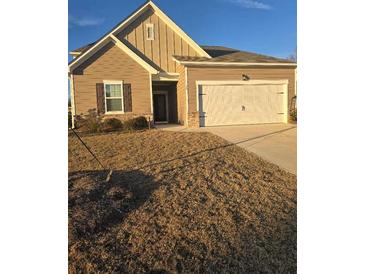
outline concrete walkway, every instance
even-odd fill
[[[161,125],[157,127],[163,130],[187,132],[210,132],[228,141],[246,149],[247,150],[256,154],[264,159],[277,165],[291,173],[296,175],[297,171],[297,130],[296,125],[290,124],[266,124],[262,125],[250,125],[230,126],[208,127],[196,129],[191,129],[176,125]]]

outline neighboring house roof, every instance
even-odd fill
[[[86,59],[91,56],[104,45],[106,40],[110,40],[115,34],[125,28],[136,18],[145,11],[149,8],[152,8],[155,13],[167,24],[176,32],[193,48],[200,54],[208,58],[212,58],[195,42],[179,27],[164,13],[151,1],[147,1],[128,17],[117,25],[109,32],[101,38],[95,42],[82,47],[71,52],[75,53],[79,51],[82,53],[69,62],[69,66],[70,70],[76,67],[76,63],[80,62],[82,59]],[[118,39],[120,43],[124,44],[126,46],[123,42]]]
[[[210,56],[214,58],[215,57],[231,53],[236,52],[241,50],[226,47],[222,46],[213,46],[201,45],[201,46]]]
[[[94,43],[91,43],[76,49],[71,51],[71,52],[76,53],[80,53],[80,54],[84,52],[93,46],[96,42],[92,42]]]

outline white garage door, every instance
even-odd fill
[[[241,124],[276,123],[287,123],[287,83],[283,84],[283,81],[272,82],[268,83],[263,81],[259,81],[255,84],[244,82],[236,82],[220,84],[202,84],[198,86],[199,101],[198,104],[200,115],[200,126],[236,125]]]

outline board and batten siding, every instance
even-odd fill
[[[244,74],[249,76],[251,80],[289,80],[288,89],[288,110],[289,110],[292,97],[295,96],[295,68],[282,68],[278,67],[266,68],[223,68],[201,67],[200,68],[194,67],[189,67],[188,70],[188,112],[193,113],[198,111],[197,106],[197,96],[196,81],[211,80],[217,81],[226,80],[242,80],[242,75]]]
[[[173,73],[177,72],[177,65],[172,58],[173,55],[193,56],[199,56],[199,54],[178,34],[171,28],[151,10],[147,10],[131,23],[128,27],[117,34],[116,36],[123,41],[132,46],[154,63],[163,71]],[[154,40],[147,40],[146,24],[154,24]]]
[[[111,42],[104,47],[91,58],[74,70],[74,85],[75,95],[76,115],[86,114],[89,109],[94,109],[97,107],[96,88],[96,83],[103,83],[103,80],[111,80],[122,81],[131,84],[132,96],[132,114],[141,115],[151,115],[150,77],[149,72],[119,48]]]

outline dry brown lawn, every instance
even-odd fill
[[[296,177],[248,152],[209,133],[184,133],[153,130],[133,133],[118,133],[84,136],[83,140],[90,146],[101,161],[115,170],[110,183],[102,183],[106,174],[92,158],[76,138],[69,136],[69,273],[76,273],[296,273]]]

